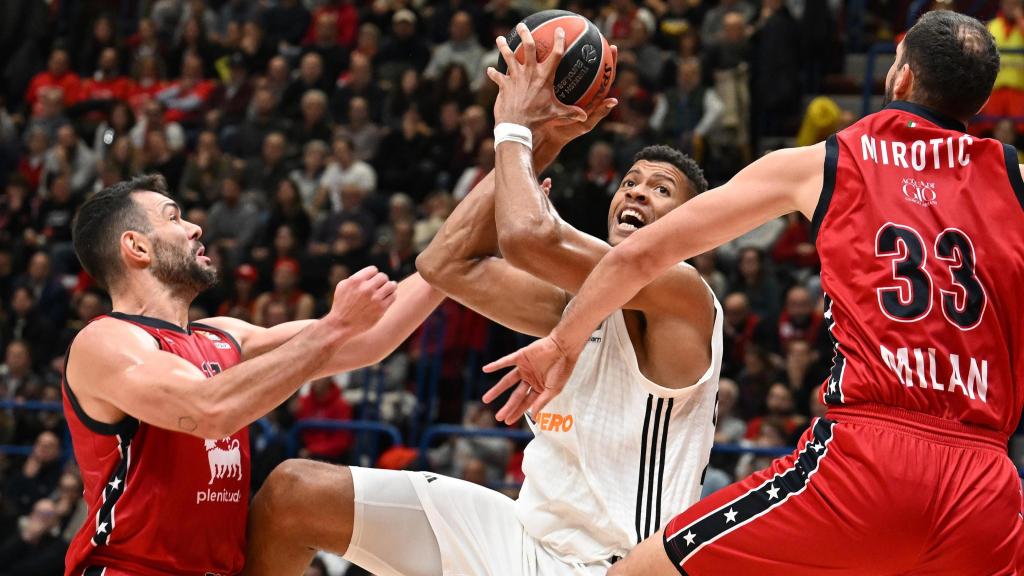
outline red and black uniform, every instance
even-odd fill
[[[81,469],[89,517],[73,540],[66,557],[65,576],[224,576],[237,574],[243,569],[250,476],[250,449],[246,428],[226,438],[205,440],[183,433],[162,429],[127,416],[116,424],[96,422],[83,411],[74,394],[75,382],[63,382],[65,412],[73,441],[75,457]],[[210,377],[240,362],[239,344],[227,333],[195,322],[186,330],[163,320],[114,312],[107,317],[129,322],[150,334],[162,350],[186,359]]]
[[[826,325],[835,345],[834,365],[822,392],[829,411],[805,432],[794,454],[775,460],[770,467],[711,496],[672,520],[664,531],[666,551],[683,574],[1015,574],[1017,542],[1022,533],[1020,480],[1006,450],[1024,404],[1024,297],[1024,187],[1013,147],[967,135],[962,124],[907,102],[896,102],[827,140],[824,185],[813,221],[822,267]]]

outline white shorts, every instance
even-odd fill
[[[602,562],[585,565],[561,560],[525,532],[515,513],[513,500],[497,492],[472,483],[432,473],[383,470],[351,467],[356,502],[352,539],[344,558],[379,576],[543,576],[552,575],[593,576],[605,574],[611,564]]]

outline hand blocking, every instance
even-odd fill
[[[387,275],[381,272],[373,265],[362,269],[336,286],[333,305],[328,315],[331,321],[358,332],[364,331],[375,325],[394,302],[396,297],[397,283],[389,280]]]

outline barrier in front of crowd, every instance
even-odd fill
[[[892,42],[875,43],[868,48],[863,84],[862,111],[862,116],[866,116],[872,113],[871,100],[874,93],[876,59],[884,54],[894,54],[897,46]],[[985,121],[995,121],[1004,118],[999,116],[978,116],[974,120]],[[1002,49],[999,54],[1024,54],[1024,49]],[[1016,123],[1024,122],[1024,117],[1010,117]]]
[[[355,432],[357,436],[351,456],[351,461],[362,464],[373,465],[380,451],[378,440],[380,436],[388,437],[392,446],[402,445],[402,433],[394,426],[384,422],[360,420],[344,421],[325,419],[307,419],[297,421],[288,432],[286,438],[286,452],[289,457],[294,457],[299,454],[302,433],[308,430],[330,430]],[[370,443],[359,442],[358,433],[373,433]]]

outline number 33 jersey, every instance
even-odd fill
[[[826,324],[835,345],[833,368],[822,390],[827,405],[884,404],[1012,434],[1020,417],[1024,392],[1024,190],[1015,149],[997,141],[966,135],[963,124],[913,104],[897,101],[826,140],[825,183],[811,226],[821,258]]]

